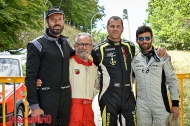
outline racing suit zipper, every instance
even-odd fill
[[[58,40],[56,40],[56,43],[61,53],[63,58],[62,59],[62,68],[63,67],[64,57],[63,51],[60,44],[59,45]],[[63,82],[63,77],[61,78],[61,83],[60,84],[64,83]],[[63,68],[62,69],[61,77],[62,76],[63,76]],[[61,84],[60,86],[62,86]]]
[[[63,58],[64,56],[62,48],[61,50],[61,45],[59,44],[57,40],[56,39],[56,44],[57,44],[61,52],[62,56]]]
[[[117,48],[119,56],[119,61],[121,61],[120,64],[121,64],[122,72],[122,78],[121,91],[121,100],[122,102],[123,92],[124,88],[123,90],[125,84],[124,82],[126,81],[124,80],[125,78],[125,74],[124,70],[126,70],[125,63],[123,63],[127,61],[124,61],[124,59],[122,50],[123,46],[122,48],[121,43],[118,47],[117,45]]]
[[[84,98],[87,98],[88,93],[87,95],[88,91],[88,84],[87,86],[88,78],[88,66],[85,66],[86,76],[86,80],[85,78],[86,82],[85,81],[86,85],[86,97]]]

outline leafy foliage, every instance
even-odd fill
[[[95,29],[92,33],[92,36],[94,40],[93,40],[95,45],[96,44],[97,44],[105,40],[106,40],[106,38],[108,35],[108,33],[101,32],[103,31],[101,30],[96,31]]]
[[[0,50],[6,49],[7,48],[11,48],[18,47],[18,46],[22,47],[23,43],[22,45],[21,34],[20,36],[21,31],[27,31],[30,29],[39,29],[41,26],[41,20],[43,12],[43,0],[37,0],[39,1],[33,0],[0,0]]]
[[[44,21],[44,12],[51,6],[60,6],[63,8],[66,18],[66,24],[70,25],[74,28],[78,29],[81,31],[90,32],[91,24],[91,19],[94,14],[98,13],[93,19],[92,24],[101,19],[104,15],[104,7],[100,7],[97,0],[79,0],[81,1],[73,0],[0,0],[0,51],[1,51],[5,49],[26,47],[26,44],[37,36],[39,36],[43,33]]]
[[[104,15],[104,7],[99,6],[97,0],[63,0],[61,3],[60,0],[50,0],[52,4],[52,5],[61,6],[63,8],[66,18],[66,24],[70,25],[77,29],[82,30],[80,31],[90,32],[91,20],[92,16],[97,13],[98,13],[92,22],[94,24],[95,21],[101,20]]]
[[[185,50],[190,50],[190,37],[189,39],[190,31],[190,9],[189,11],[190,4],[190,0],[166,0],[162,1],[158,0],[150,0],[148,4],[148,10],[147,8],[148,16],[148,20],[146,20],[146,23],[150,24],[151,28],[153,29],[155,41],[157,45],[160,45],[172,50],[172,49]]]

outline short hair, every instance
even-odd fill
[[[153,33],[151,28],[148,26],[143,25],[143,26],[138,27],[137,31],[136,32],[136,38],[138,38],[138,35],[141,34],[146,33],[144,32],[148,32],[152,35],[150,36],[153,37]]]
[[[120,17],[116,16],[111,16],[113,17],[110,17],[107,23],[107,26],[109,26],[109,23],[111,19],[116,20],[121,20],[122,25],[123,27],[123,21]]]
[[[93,40],[91,35],[89,33],[83,32],[82,33],[78,33],[78,34],[75,39],[75,44],[76,44],[79,37],[82,36],[86,36],[90,38],[93,45]]]

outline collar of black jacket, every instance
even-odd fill
[[[120,41],[116,42],[113,41],[108,38],[110,36],[107,36],[107,42],[111,45],[116,45],[114,46],[119,45],[120,45],[121,41],[121,38]]]
[[[44,33],[43,37],[48,40],[51,41],[58,41],[58,38],[57,38],[53,36],[49,33],[49,29],[48,27]]]

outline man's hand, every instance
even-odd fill
[[[171,110],[171,112],[172,112],[174,117],[177,118],[179,115],[179,107],[177,107],[173,106]]]
[[[158,56],[164,58],[168,56],[168,54],[164,48],[158,48],[157,53],[158,51]]]
[[[34,117],[35,117],[36,121],[35,119],[36,123],[41,124],[39,123],[43,123],[43,119],[42,121],[41,117],[42,119],[41,115],[44,115],[44,111],[40,108],[39,108],[32,110],[31,116]]]
[[[39,115],[44,114],[44,112],[41,108],[37,108],[37,109],[32,110],[31,116],[41,116]]]
[[[39,79],[37,79],[36,85],[38,90],[39,88],[40,86],[41,88],[42,83],[43,82]]]

